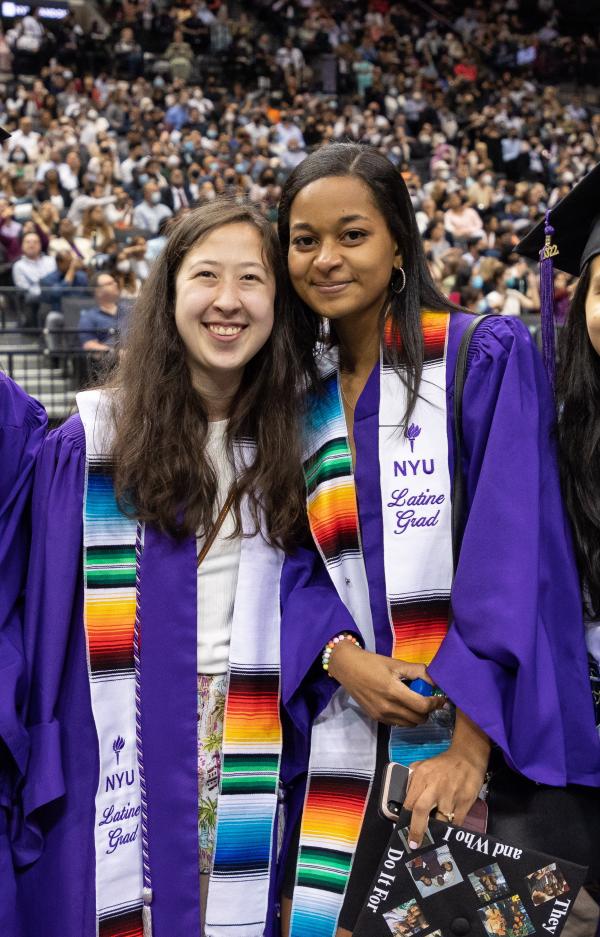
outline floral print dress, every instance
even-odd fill
[[[212,867],[215,839],[218,799],[221,771],[224,715],[227,691],[227,674],[212,675],[198,674],[198,734],[199,838],[200,872],[210,874]]]

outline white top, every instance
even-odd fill
[[[23,256],[13,264],[12,271],[13,282],[16,287],[27,291],[30,296],[39,296],[41,292],[41,288],[39,284],[42,278],[56,270],[56,263],[55,258],[41,252],[37,259],[33,259]]]
[[[229,648],[241,550],[241,535],[229,540],[235,526],[234,515],[230,510],[207,555],[198,569],[197,637],[197,665],[199,674],[220,674],[228,672]],[[218,504],[214,512],[214,519],[227,497],[235,477],[233,466],[229,462],[225,446],[227,420],[208,423],[206,450],[215,470],[218,484]],[[197,552],[203,547],[204,538],[197,538]]]

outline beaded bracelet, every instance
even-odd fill
[[[359,647],[363,647],[354,634],[347,632],[342,632],[329,641],[324,648],[322,655],[322,666],[329,676],[329,664],[332,653],[336,645],[342,641],[347,640]]]

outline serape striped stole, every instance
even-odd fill
[[[446,355],[449,314],[423,312],[424,367],[419,396],[408,427],[400,429],[407,401],[405,384],[388,362],[387,350],[400,339],[393,333],[391,319],[386,323],[380,368],[379,457],[383,523],[383,547],[388,610],[395,659],[430,664],[447,630],[452,575],[450,490],[446,414]],[[315,724],[312,739],[310,771],[301,830],[297,878],[293,904],[291,937],[332,937],[335,933],[375,769],[377,729],[341,687]],[[367,649],[376,649],[361,540],[357,497],[341,393],[336,350],[324,357],[321,368],[322,392],[313,399],[307,425],[307,455],[304,466],[309,520],[313,536],[337,590],[360,629]],[[445,750],[451,741],[448,729],[429,724],[421,730],[391,730],[390,757],[407,765]]]
[[[141,536],[136,522],[122,515],[115,498],[110,462],[103,453],[108,451],[106,400],[99,392],[85,392],[76,398],[86,433],[86,474],[84,508],[84,613],[92,707],[98,737],[100,766],[95,815],[97,929],[100,937],[142,937],[142,866],[141,795],[138,761],[142,739],[136,732],[136,674],[133,633],[143,634],[143,622],[135,622],[139,604],[137,570],[141,557]],[[218,804],[215,854],[205,925],[205,937],[262,937],[265,928],[275,840],[282,736],[280,713],[279,591],[283,554],[256,532],[246,504],[242,504],[242,527],[249,536],[243,538],[230,646],[229,684],[225,710],[221,785]],[[253,458],[250,444],[240,444],[237,461]],[[108,818],[118,817],[119,839]]]

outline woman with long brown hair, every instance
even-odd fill
[[[114,230],[107,220],[102,206],[96,205],[92,205],[84,211],[82,221],[79,232],[80,236],[90,241],[95,252],[101,252],[107,243],[114,240]]]
[[[21,908],[27,931],[58,937],[88,937],[128,932],[159,937],[197,933],[201,917],[207,934],[274,935],[278,932],[276,900],[283,811],[298,812],[295,781],[305,768],[310,699],[294,699],[319,646],[351,622],[313,553],[301,546],[306,531],[296,426],[300,370],[295,351],[294,326],[285,301],[285,277],[273,229],[257,211],[226,200],[196,209],[177,220],[136,305],[119,367],[106,387],[78,395],[79,413],[50,435],[38,464],[26,634],[31,692],[27,715],[33,750],[23,798]],[[287,638],[280,658],[280,629]]]

